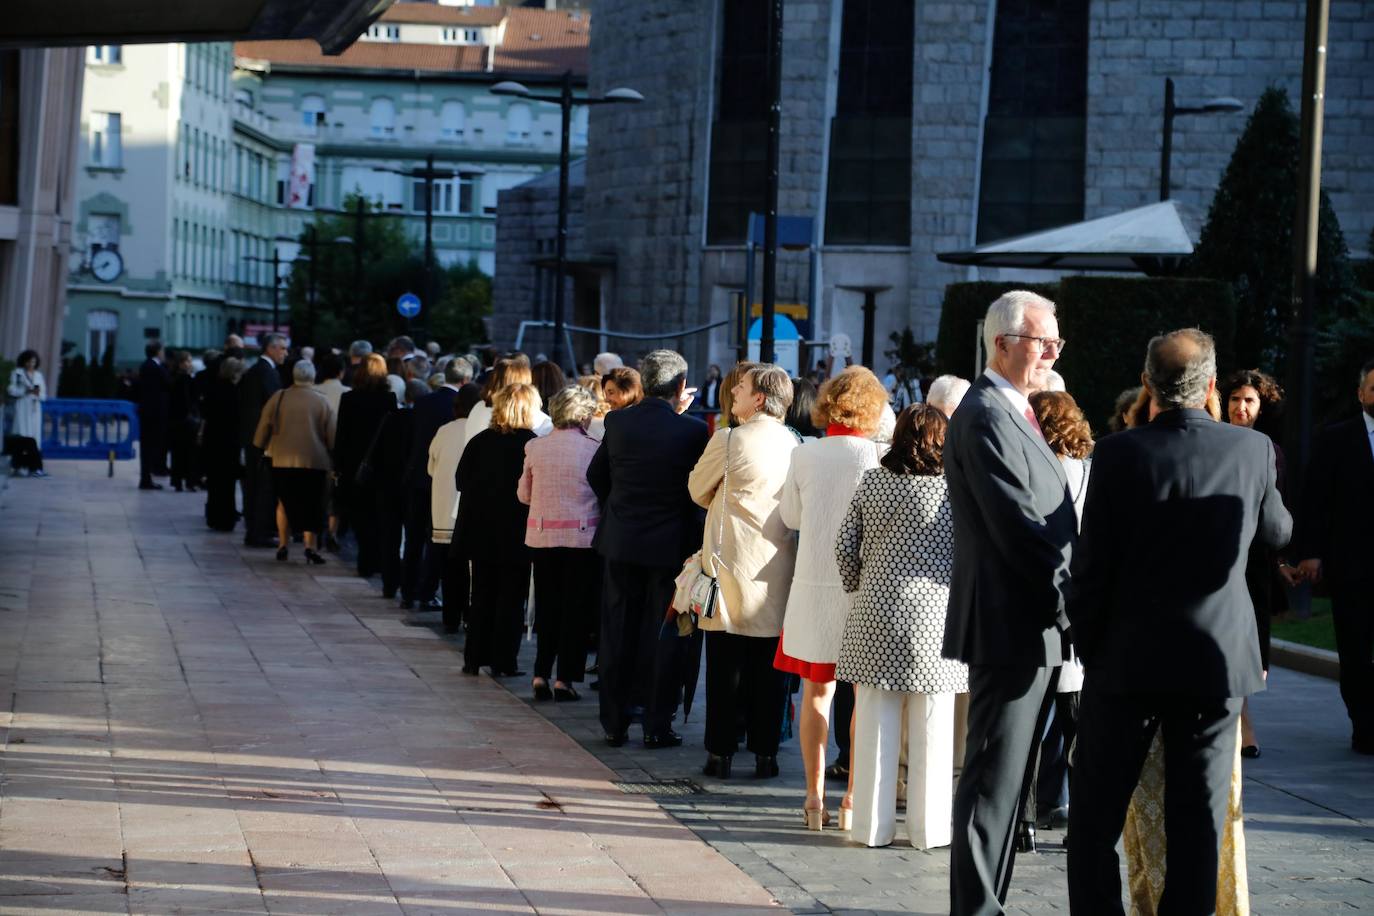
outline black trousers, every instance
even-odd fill
[[[357,547],[356,556],[356,570],[361,577],[369,577],[380,572],[382,568],[382,542],[377,492],[374,487],[349,482],[342,485],[336,493],[344,510],[349,529],[353,532]]]
[[[197,427],[188,421],[180,423],[173,428],[170,445],[171,465],[170,472],[173,486],[184,484],[192,486],[198,485],[201,478],[196,441]]]
[[[665,615],[671,603],[678,569],[607,560],[603,577],[601,638],[598,657],[600,720],[607,735],[623,735],[628,729],[634,707],[642,707],[643,734],[650,737],[668,732],[681,696],[678,638],[675,629],[671,636],[661,638]]]
[[[834,696],[830,730],[838,749],[837,761],[848,767],[851,761],[851,752],[850,729],[855,707],[855,691],[852,683],[837,680]]]
[[[404,551],[400,589],[402,599],[426,602],[434,598],[438,587],[442,563],[435,561],[431,547],[432,522],[430,487],[421,488],[415,487],[406,490],[404,513]]]
[[[144,423],[140,428],[139,452],[140,470],[140,482],[144,484],[151,483],[154,476],[162,476],[167,474],[167,436],[165,426],[152,423]]]
[[[787,693],[786,674],[772,666],[779,637],[752,637],[707,630],[705,634],[706,695],[705,747],[712,754],[726,756],[734,754],[738,747],[738,724],[742,715],[746,728],[748,751],[761,756],[776,756],[778,748]]]
[[[38,471],[43,469],[43,465],[41,451],[37,442],[34,438],[21,436],[7,436],[5,442],[6,448],[11,460],[11,468],[15,470],[25,469],[31,471]]]
[[[470,615],[471,579],[471,564],[466,554],[454,544],[448,544],[445,553],[445,561],[442,577],[443,611],[443,624],[446,632],[457,632]]]
[[[1043,734],[1033,750],[1034,757],[1032,769],[1031,790],[1026,793],[1021,819],[1032,823],[1056,808],[1067,807],[1069,798],[1069,766],[1068,753],[1075,738],[1079,692],[1062,693],[1055,692]]]
[[[535,620],[537,647],[534,676],[550,679],[557,661],[557,679],[564,683],[584,680],[587,654],[586,625],[589,605],[596,601],[601,570],[600,558],[593,549],[557,547],[532,550],[535,591]]]
[[[1015,826],[1030,786],[1033,748],[1042,736],[1059,668],[969,665],[970,696],[965,764],[953,799],[953,838],[951,850],[951,916],[989,916],[1002,913],[1013,870]]]
[[[509,674],[518,670],[518,655],[530,578],[530,563],[527,558],[512,560],[472,560],[472,598],[464,654],[465,667],[471,669],[489,665],[496,674]]]
[[[219,531],[232,531],[236,524],[239,516],[236,503],[236,484],[238,477],[234,469],[221,464],[217,467],[210,467],[206,477],[206,523],[211,529]]]
[[[378,562],[382,578],[383,592],[388,597],[394,596],[401,583],[402,566],[400,554],[404,521],[403,503],[398,494],[378,489],[374,492],[378,533],[377,538]]]
[[[1162,729],[1165,764],[1165,829],[1168,839],[1165,866],[1165,883],[1158,910],[1161,915],[1215,913],[1219,853],[1237,737],[1236,724],[1243,700],[1239,698],[1109,694],[1093,690],[1090,679],[1080,701],[1078,742],[1068,836],[1068,887],[1071,912],[1083,916],[1109,916],[1124,913],[1116,847],[1122,831],[1129,802],[1156,731]]]
[[[269,467],[263,459],[263,450],[251,446],[244,448],[243,497],[243,511],[246,542],[270,542],[276,535],[276,500]]]
[[[1366,579],[1352,582],[1331,583],[1332,608],[1336,642],[1340,665],[1340,692],[1351,720],[1354,740],[1364,742],[1374,742],[1374,661],[1370,660],[1374,652],[1374,580]]]

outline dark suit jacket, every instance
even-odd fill
[[[270,396],[282,387],[277,368],[269,357],[261,356],[245,371],[238,384],[239,402],[240,407],[239,426],[240,441],[245,448],[250,446],[259,421],[262,408]]]
[[[1326,427],[1315,442],[1299,509],[1298,521],[1289,555],[1297,560],[1316,558],[1323,560],[1323,576],[1340,584],[1374,578],[1374,457],[1371,453],[1368,434],[1361,416]]]
[[[1254,610],[1244,575],[1252,542],[1276,549],[1287,543],[1293,524],[1277,489],[1274,446],[1267,436],[1252,430],[1215,422],[1204,410],[1185,409],[1163,412],[1150,424],[1103,440],[1096,448],[1084,511],[1081,537],[1074,557],[1068,607],[1076,647],[1087,669],[1085,684],[1108,692],[1178,694],[1213,697],[1240,697],[1263,689]]]
[[[454,405],[460,393],[452,388],[440,387],[417,401],[414,406],[413,430],[409,465],[407,471],[407,487],[424,490],[430,486],[431,481],[427,470],[429,447],[434,436],[440,427],[454,419]]]
[[[387,416],[398,409],[395,395],[384,385],[377,388],[362,388],[349,390],[341,395],[334,445],[333,462],[341,484],[346,488],[352,487],[358,468]]]
[[[607,559],[653,566],[676,567],[701,546],[703,514],[691,499],[686,480],[709,441],[708,427],[700,420],[676,413],[668,402],[659,398],[648,398],[636,405],[606,414],[604,438],[589,466],[586,478],[604,507],[593,545]]]
[[[455,472],[455,481],[461,495],[454,539],[466,556],[475,560],[514,562],[526,554],[525,539],[529,507],[517,499],[517,485],[523,470],[525,445],[536,436],[531,430],[516,430],[504,433],[490,428],[478,433],[466,446]]]
[[[1077,526],[1063,466],[1023,415],[1015,413],[1007,400],[985,375],[976,380],[949,423],[943,455],[954,524],[954,557],[943,654],[970,664],[1056,666],[1062,661],[1063,591]]]
[[[172,384],[169,369],[152,358],[147,358],[140,368],[138,378],[139,418],[141,426],[150,430],[165,430],[168,422],[169,406]]]

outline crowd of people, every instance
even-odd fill
[[[1330,581],[1354,751],[1374,754],[1374,628],[1367,554],[1374,493],[1374,362],[1360,372],[1360,416],[1321,435],[1295,524],[1285,504],[1284,455],[1272,439],[1284,395],[1272,378],[1252,368],[1219,377],[1212,338],[1188,327],[1149,340],[1139,388],[1123,392],[1109,433],[1099,440],[1053,367],[1064,349],[1052,301],[1018,290],[991,303],[982,329],[988,366],[980,377],[897,386],[854,364],[817,383],[763,362],[709,367],[699,391],[681,354],[654,349],[633,368],[606,352],[570,380],[556,364],[517,353],[444,354],[399,336],[378,353],[364,340],[341,352],[290,351],[285,337],[265,334],[254,362],[234,335],[192,376],[190,358],[151,344],[140,374],[141,488],[169,472],[175,489],[206,489],[206,524],[225,532],[244,522],[244,543],[287,561],[297,539],[308,565],[351,541],[356,569],[404,607],[441,611],[445,630],[465,633],[462,672],[519,678],[521,634],[532,625],[537,645],[529,686],[535,701],[576,701],[591,674],[606,744],[622,746],[637,723],[646,749],[680,746],[675,719],[692,694],[705,654],[705,776],[731,780],[742,743],[760,780],[777,777],[779,746],[794,724],[806,779],[798,826],[840,829],[867,847],[893,843],[900,815],[912,847],[951,847],[950,912],[1002,913],[1017,852],[1034,851],[1037,826],[1067,826],[1070,907],[1083,914],[1123,913],[1116,847],[1124,835],[1133,908],[1141,912],[1245,912],[1239,766],[1262,751],[1245,699],[1265,687],[1271,620],[1292,585]],[[36,357],[20,360],[9,389],[14,398],[42,391]],[[832,820],[826,781],[844,781]],[[841,755],[826,765],[832,733]]]

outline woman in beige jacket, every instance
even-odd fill
[[[277,560],[286,562],[293,529],[303,533],[306,563],[322,566],[325,561],[317,551],[319,533],[325,520],[326,476],[332,465],[330,454],[335,426],[331,407],[326,397],[313,387],[316,370],[311,362],[302,359],[293,366],[293,386],[274,393],[263,406],[253,441],[271,459],[273,487],[277,496],[276,521],[278,532]]]
[[[766,778],[778,775],[776,758],[786,697],[786,675],[773,666],[796,555],[796,538],[779,517],[780,495],[798,437],[782,424],[794,392],[787,372],[774,364],[758,364],[741,374],[732,391],[731,412],[738,425],[715,433],[688,479],[692,500],[708,509],[703,548],[703,568],[719,578],[721,601],[716,615],[700,620],[706,647],[706,710],[705,743],[709,754],[704,773],[728,779],[737,745],[737,724],[742,710],[747,729],[747,748],[756,755],[755,777]]]

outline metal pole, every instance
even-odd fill
[[[1288,396],[1294,408],[1290,415],[1286,453],[1291,479],[1301,480],[1308,464],[1313,423],[1313,388],[1315,373],[1316,275],[1317,257],[1326,56],[1329,10],[1329,0],[1308,0],[1307,7],[1301,113],[1300,154],[1294,231],[1293,322],[1291,330]]]
[[[1175,114],[1174,91],[1174,84],[1172,78],[1166,78],[1160,167],[1160,182],[1159,201],[1167,201],[1170,196],[1170,177],[1173,122]]]
[[[774,315],[776,302],[777,244],[780,145],[783,0],[772,0],[769,23],[768,83],[769,97],[767,146],[767,169],[761,335],[759,360],[770,364],[774,359]]]
[[[876,291],[871,289],[863,290],[864,302],[862,307],[863,315],[862,359],[863,365],[876,371],[874,363],[874,349],[876,298]]]
[[[565,290],[567,230],[567,220],[569,204],[570,130],[570,118],[573,101],[571,71],[564,71],[560,96],[561,116],[561,134],[559,168],[559,190],[557,222],[554,312],[554,340],[552,345],[550,359],[556,365],[563,369],[563,344],[565,313]]]
[[[424,254],[424,308],[434,308],[433,277],[433,243],[432,239],[433,217],[433,199],[434,195],[433,182],[435,176],[434,167],[434,156],[430,153],[426,158],[426,166],[424,175],[425,189],[425,231]],[[420,320],[422,328],[424,320],[422,310]],[[408,327],[411,319],[407,319]]]
[[[317,257],[316,232],[313,222],[309,227],[309,245],[310,259],[308,269],[309,285],[307,303],[307,324],[302,342],[312,344],[315,331],[316,315],[317,273],[316,265]]]
[[[355,200],[355,219],[353,252],[354,258],[354,280],[352,298],[353,305],[352,309],[354,333],[364,336],[361,325],[361,299],[363,292],[364,213],[365,203],[360,194]]]
[[[280,264],[279,253],[274,242],[272,260],[272,285],[273,293],[272,326],[273,333],[278,333],[280,329],[279,320],[279,299],[280,279],[279,268]]]

